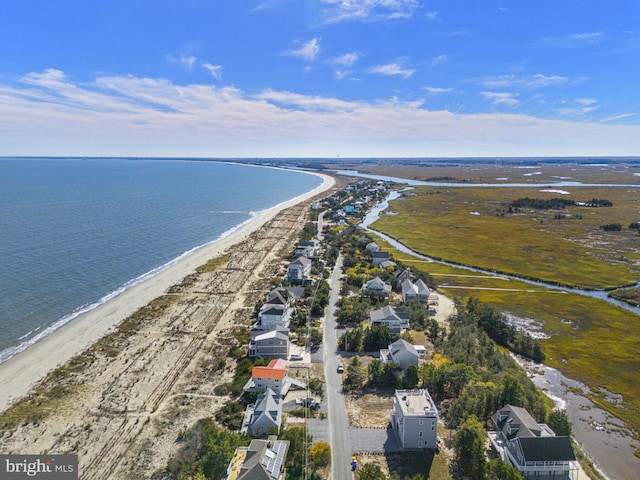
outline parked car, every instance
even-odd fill
[[[337,368],[337,372],[340,374],[342,374],[344,371],[344,367],[342,363],[339,363]]]
[[[303,356],[300,354],[292,354],[290,358],[291,361],[299,361],[303,360]]]

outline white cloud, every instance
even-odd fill
[[[300,48],[288,51],[287,54],[288,55],[304,59],[304,60],[313,61],[317,56],[320,50],[317,38],[314,38],[303,44]]]
[[[541,40],[540,43],[554,47],[565,48],[574,48],[594,45],[603,41],[605,37],[604,33],[600,32],[573,34],[560,37],[548,37]]]
[[[438,94],[450,92],[453,92],[454,90],[455,89],[451,88],[431,87],[426,86],[428,87],[424,87],[422,88],[430,94]]]
[[[190,71],[192,70],[194,65],[196,61],[196,57],[191,55],[182,54],[178,57],[176,57],[171,55],[167,55],[167,59],[170,63],[174,64],[179,65]]]
[[[415,70],[403,68],[399,64],[395,63],[390,64],[382,65],[371,67],[369,71],[373,73],[381,74],[390,76],[397,75],[407,78],[414,74]]]
[[[624,113],[626,114],[622,114],[605,118],[599,121],[603,122],[602,123],[615,121],[634,116],[637,115],[634,113]]]
[[[439,55],[437,56],[432,58],[430,62],[430,66],[434,67],[449,59],[447,55]]]
[[[569,118],[554,120],[536,118],[528,115],[496,113],[459,114],[447,111],[429,111],[421,101],[408,102],[396,98],[373,101],[353,101],[274,90],[252,94],[233,87],[220,87],[204,84],[178,85],[163,79],[128,76],[102,76],[89,83],[75,82],[59,70],[51,69],[26,75],[17,84],[0,83],[0,143],[3,155],[198,156],[209,157],[334,156],[338,150],[344,156],[507,156],[580,155],[632,155],[640,150],[640,126],[575,121]],[[516,101],[511,93],[484,92],[488,100],[508,105]],[[578,108],[584,106],[575,100],[566,105]]]
[[[515,97],[517,97],[517,94],[505,92],[480,92],[485,98],[495,105],[500,105],[513,106],[519,103]]]
[[[535,89],[560,85],[570,81],[568,77],[553,75],[549,76],[541,74],[536,74],[528,76],[504,75],[485,77],[476,81],[487,88],[518,88]]]
[[[411,17],[420,4],[417,0],[322,0],[331,7],[330,14],[330,21],[335,22],[350,20],[379,21],[390,19]]]
[[[334,58],[332,61],[334,63],[351,67],[359,60],[359,54],[354,52],[350,52],[339,56]]]
[[[221,81],[222,79],[222,73],[221,73],[223,66],[219,65],[213,65],[209,63],[204,63],[203,62],[202,67],[208,70],[209,72],[216,80]]]

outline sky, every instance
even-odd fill
[[[640,156],[640,0],[109,0],[97,2],[82,0],[3,0],[0,4],[0,156],[33,156],[271,157]]]

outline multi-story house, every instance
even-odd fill
[[[427,389],[414,389],[412,390],[396,390],[391,415],[391,426],[398,436],[402,448],[407,449],[438,449],[438,437],[437,433],[438,411]]]

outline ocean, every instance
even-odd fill
[[[322,183],[320,177],[295,171],[211,161],[142,159],[126,159],[0,158],[0,362],[5,361],[82,313],[88,311],[165,268],[189,252],[223,237],[251,219],[257,213],[310,191]]]

